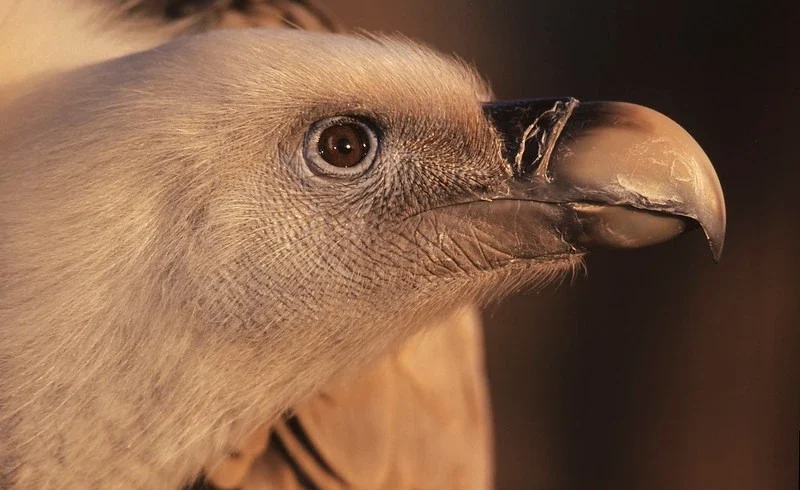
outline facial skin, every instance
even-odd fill
[[[174,488],[196,476],[204,464],[219,458],[245,433],[311,394],[339,372],[353,370],[461,304],[496,297],[522,285],[540,284],[575,270],[586,250],[576,232],[582,220],[573,206],[518,194],[519,178],[503,149],[508,137],[485,111],[490,91],[468,67],[403,40],[257,30],[220,32],[182,39],[155,49],[57,75],[0,110],[0,149],[0,274],[5,280],[0,298],[0,443],[9,448],[0,467],[11,488]],[[345,116],[374,131],[373,160],[346,176],[328,174],[311,160],[319,142],[310,136],[322,120]]]

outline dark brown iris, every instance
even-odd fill
[[[363,128],[356,124],[349,124],[345,123],[332,126],[322,131],[318,145],[318,150],[321,157],[329,164],[336,167],[345,168],[356,166],[360,163],[369,151],[369,140]]]

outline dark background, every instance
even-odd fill
[[[800,223],[797,212],[800,177],[800,2],[702,3],[681,0],[632,6],[625,2],[574,0],[437,1],[371,2],[364,0],[324,0],[346,25],[387,32],[399,31],[474,63],[492,84],[498,98],[525,98],[567,94],[583,100],[624,100],[651,106],[677,120],[701,143],[717,169],[728,205],[728,233],[723,261],[715,266],[699,232],[654,248],[627,252],[595,254],[588,259],[588,277],[537,293],[522,293],[488,310],[486,336],[497,440],[497,489],[581,488],[716,489],[798,489],[798,336],[800,329]]]

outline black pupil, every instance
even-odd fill
[[[368,140],[363,128],[356,124],[339,124],[325,129],[320,136],[318,149],[321,157],[329,164],[338,167],[344,168],[356,166],[360,163],[369,150]]]

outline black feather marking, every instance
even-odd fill
[[[320,490],[319,488],[310,478],[291,455],[281,439],[274,431],[269,441],[269,447],[274,447],[278,452],[281,457],[283,457],[289,465],[292,471],[296,476],[301,486],[307,490]]]
[[[213,485],[209,482],[207,480],[205,475],[202,475],[194,481],[191,485],[184,487],[184,490],[220,490]]]
[[[343,481],[336,471],[331,467],[315,446],[306,432],[297,416],[292,416],[286,420],[286,426],[314,460],[323,470],[339,481]]]

